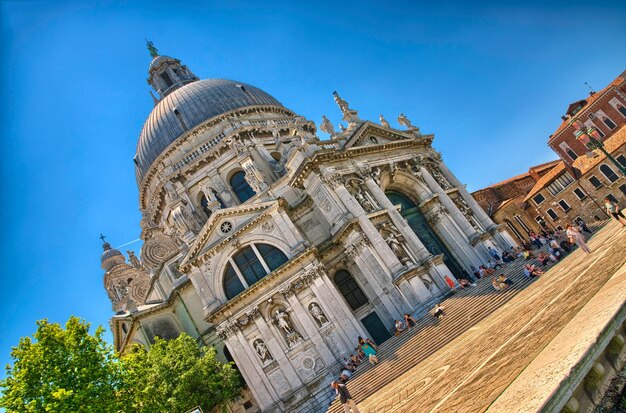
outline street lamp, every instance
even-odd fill
[[[591,150],[599,149],[618,169],[626,177],[626,169],[614,158],[606,151],[604,145],[601,141],[601,137],[598,131],[595,127],[591,127],[585,128],[584,124],[578,119],[571,121],[571,125],[574,127],[576,139],[583,144],[587,148]]]

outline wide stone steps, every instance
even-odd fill
[[[536,260],[519,259],[496,270],[496,275],[503,273],[515,283],[505,291],[495,291],[492,285],[492,276],[477,281],[476,287],[458,291],[441,302],[445,309],[445,316],[440,320],[428,313],[421,317],[413,328],[389,339],[378,348],[379,365],[371,366],[366,360],[361,364],[348,383],[348,387],[353,397],[361,402],[382,387],[395,379],[475,325],[514,297],[534,280],[523,277],[523,266],[528,263],[536,263]],[[329,408],[328,412],[342,412],[342,407],[336,399]],[[460,357],[470,349],[459,348]]]

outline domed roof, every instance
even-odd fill
[[[137,181],[140,185],[146,172],[159,155],[173,142],[185,132],[214,117],[232,110],[257,105],[265,105],[282,106],[275,98],[263,91],[253,86],[243,83],[220,79],[207,79],[189,83],[173,91],[163,98],[154,108],[145,123],[138,142],[135,160]]]
[[[104,241],[102,246],[103,248],[103,252],[101,257],[101,261],[102,267],[106,271],[108,271],[116,265],[120,263],[125,263],[125,258],[119,250],[112,248],[108,242]]]

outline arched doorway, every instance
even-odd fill
[[[354,312],[368,305],[369,301],[366,295],[360,287],[350,272],[343,270],[339,270],[333,277],[336,286],[345,299],[350,308]],[[380,344],[390,338],[391,334],[375,311],[372,311],[360,320],[363,326],[367,331],[370,337],[375,343]]]
[[[444,262],[456,277],[465,276],[465,271],[438,236],[428,224],[426,219],[414,202],[404,195],[395,191],[386,191],[385,193],[389,200],[395,205],[401,205],[400,213],[430,253],[434,255],[444,254]]]

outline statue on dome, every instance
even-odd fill
[[[332,124],[324,114],[322,117],[323,119],[321,124],[320,127],[321,130],[327,133],[332,137],[337,134],[336,133],[334,127]]]
[[[147,47],[150,53],[151,57],[155,58],[155,57],[159,56],[158,51],[159,50],[155,48],[153,42],[151,41],[147,41]]]
[[[386,120],[382,114],[381,114],[379,118],[380,120],[381,125],[385,127],[390,127],[390,125],[387,120]]]

